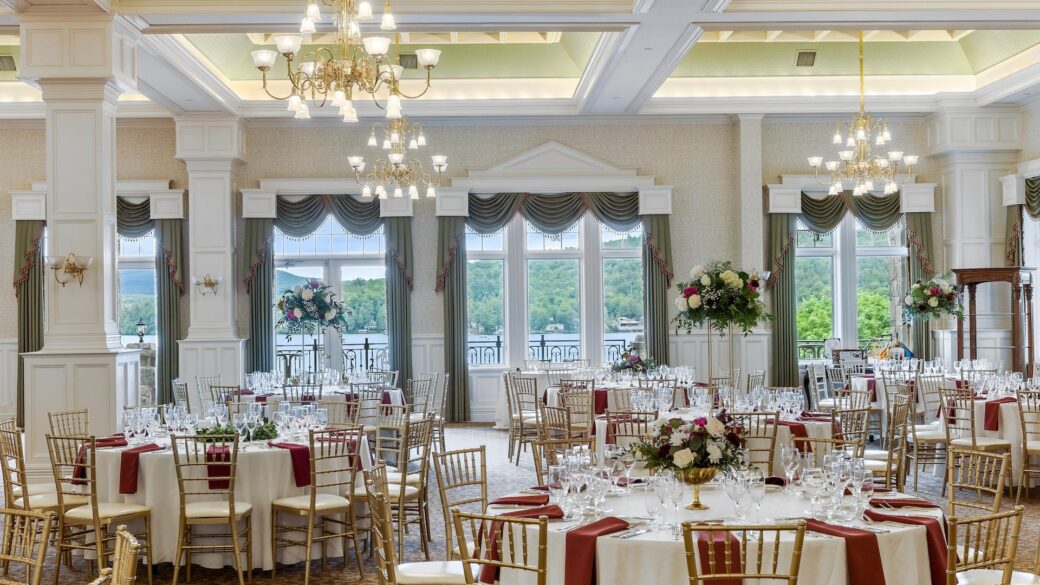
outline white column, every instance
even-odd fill
[[[44,436],[48,429],[47,412],[88,408],[92,432],[102,434],[115,431],[123,405],[138,403],[140,351],[122,349],[117,328],[117,285],[115,207],[115,111],[119,92],[135,87],[137,32],[104,12],[83,7],[56,12],[31,9],[19,15],[21,42],[21,76],[39,84],[46,106],[46,161],[47,177],[46,210],[49,256],[64,256],[69,253],[94,258],[81,283],[74,281],[59,286],[50,270],[47,275],[46,304],[47,331],[41,352],[26,354],[25,418],[28,464],[35,473],[47,468],[48,455]]]
[[[762,114],[738,114],[737,121],[739,132],[739,174],[740,196],[737,216],[740,220],[741,245],[739,258],[734,258],[740,268],[747,270],[754,269],[763,269],[765,227],[764,223],[762,177]]]
[[[188,266],[192,277],[202,279],[206,274],[222,280],[215,294],[202,295],[193,285],[190,291],[190,318],[187,338],[179,342],[180,376],[192,384],[196,376],[219,375],[224,383],[240,383],[244,365],[243,339],[239,338],[236,326],[236,294],[238,282],[236,275],[234,198],[236,191],[236,176],[242,157],[244,135],[240,120],[224,115],[191,115],[177,118],[177,158],[186,162],[188,173]]]

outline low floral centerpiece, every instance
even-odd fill
[[[761,290],[765,281],[755,270],[750,273],[733,269],[730,262],[714,261],[704,266],[696,266],[691,271],[689,281],[679,282],[677,288],[679,295],[674,301],[679,313],[672,321],[689,332],[695,328],[706,327],[722,332],[732,326],[740,329],[745,336],[757,325],[772,318],[761,300]]]
[[[343,331],[347,326],[346,317],[350,313],[336,298],[331,286],[327,285],[316,279],[312,279],[294,288],[285,290],[281,295],[276,305],[280,313],[276,326],[290,336],[294,334],[307,333],[319,333],[329,328]]]
[[[913,284],[904,299],[904,315],[907,320],[919,319],[924,320],[949,316],[963,317],[963,310],[960,287],[952,283],[952,277],[950,273],[933,277],[924,281],[918,281]]]
[[[657,367],[656,361],[648,357],[645,358],[640,355],[633,346],[629,348],[621,355],[620,359],[612,364],[612,372],[632,371],[638,374],[643,374]]]
[[[743,463],[740,452],[745,442],[744,431],[724,410],[713,416],[695,418],[691,421],[673,417],[661,417],[651,423],[649,436],[644,440],[633,444],[632,448],[651,472],[668,469],[682,474],[687,482],[694,485],[694,501],[686,507],[693,510],[706,508],[699,500],[699,485],[711,481],[720,470],[726,470]]]

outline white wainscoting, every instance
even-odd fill
[[[471,414],[470,420],[476,422],[494,422],[499,398],[504,392],[500,377],[505,367],[481,367],[469,369],[468,396]],[[414,334],[412,340],[413,362],[413,372],[436,372],[440,373],[444,371],[444,349],[443,336],[438,334]]]
[[[695,367],[697,371],[697,377],[703,381],[707,381],[708,373],[708,334],[703,331],[696,331],[690,334],[669,335],[671,363],[675,365],[687,365]],[[769,372],[770,348],[770,333],[765,331],[754,331],[745,337],[738,332],[732,341],[734,357],[733,366],[740,369],[743,375],[750,371],[759,370]],[[713,340],[713,355],[716,371],[729,368],[730,342],[729,337],[721,337],[716,333]]]
[[[996,364],[1003,362],[1005,369],[1011,369],[1012,357],[1010,349],[988,349],[986,348],[1011,347],[1011,329],[979,329],[977,333],[978,357],[987,359]],[[953,362],[957,359],[956,352],[957,333],[955,329],[931,330],[936,351],[936,357],[940,357],[947,368],[952,368]],[[970,357],[970,349],[966,332],[964,358]]]
[[[443,336],[439,334],[412,334],[412,363],[413,373],[430,372],[443,373],[445,368]]]
[[[7,418],[16,414],[17,404],[17,367],[18,361],[17,338],[2,338],[0,342],[0,418]]]

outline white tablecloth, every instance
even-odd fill
[[[635,583],[655,583],[668,584],[687,583],[688,577],[682,539],[674,540],[670,529],[650,532],[628,539],[619,539],[606,536],[597,539],[598,585],[629,585]],[[929,565],[925,527],[885,523],[882,527],[890,532],[877,535],[886,585],[917,585],[930,582]],[[848,582],[845,543],[841,538],[827,538],[808,532],[803,547],[799,583],[806,585],[844,585]],[[688,511],[680,506],[679,517],[680,521],[732,519],[735,510],[721,488],[709,485],[701,488],[701,499],[710,509],[702,511]],[[810,506],[808,499],[770,490],[761,505],[764,518],[806,517]],[[553,522],[549,523],[547,582],[564,583],[566,556],[566,534],[559,530],[568,524]],[[631,495],[608,497],[606,514],[619,517],[646,516],[643,488],[636,488]],[[516,571],[502,570],[501,585],[534,584],[534,578]],[[500,514],[513,509],[491,506],[489,513]],[[688,488],[683,503],[692,498],[692,488]],[[941,517],[941,511],[936,510],[932,515]]]
[[[152,514],[152,555],[155,563],[174,561],[178,539],[179,495],[172,450],[166,450],[141,454],[137,490],[135,494],[119,494],[121,449],[99,449],[96,456],[99,501],[136,503],[149,506]],[[253,520],[252,545],[255,568],[269,570],[274,566],[271,551],[271,521],[270,504],[274,499],[310,493],[308,487],[296,487],[289,450],[268,447],[264,441],[240,446],[237,463],[235,488],[237,500],[253,504]],[[192,554],[193,564],[211,568],[231,566],[233,562],[231,554]],[[304,560],[304,547],[279,548],[279,562],[292,564]],[[370,449],[366,438],[359,443],[360,456],[364,469],[371,466]],[[329,542],[329,556],[342,556],[339,538]],[[356,480],[361,486],[362,473],[358,470]],[[159,445],[168,445],[168,441],[159,440]],[[195,528],[200,533],[208,528]],[[219,526],[213,532],[222,532]],[[315,557],[320,558],[320,550]]]

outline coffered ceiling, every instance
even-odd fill
[[[430,45],[443,51],[430,93],[406,106],[413,117],[457,118],[632,116],[640,115],[841,114],[855,107],[858,88],[857,39],[864,29],[868,99],[875,111],[921,113],[934,110],[940,101],[967,105],[1022,104],[1040,96],[1040,0],[889,0],[826,2],[815,0],[393,0],[402,54]],[[139,74],[141,97],[129,97],[128,115],[165,115],[194,111],[226,111],[254,119],[286,119],[285,106],[265,95],[248,52],[271,44],[274,34],[296,31],[304,6],[303,0],[77,0],[0,0],[0,65],[5,55],[18,59],[17,13],[43,4],[99,2],[142,32]],[[0,71],[0,118],[43,114],[37,90],[17,79],[17,72]],[[329,46],[331,30],[327,22],[305,40],[307,50]],[[284,93],[284,62],[280,61],[269,75],[273,91]],[[313,124],[341,124],[331,110],[312,108]],[[360,116],[379,116],[378,110],[361,105]],[[417,83],[418,71],[407,72],[405,84]],[[20,103],[13,114],[8,103]]]

